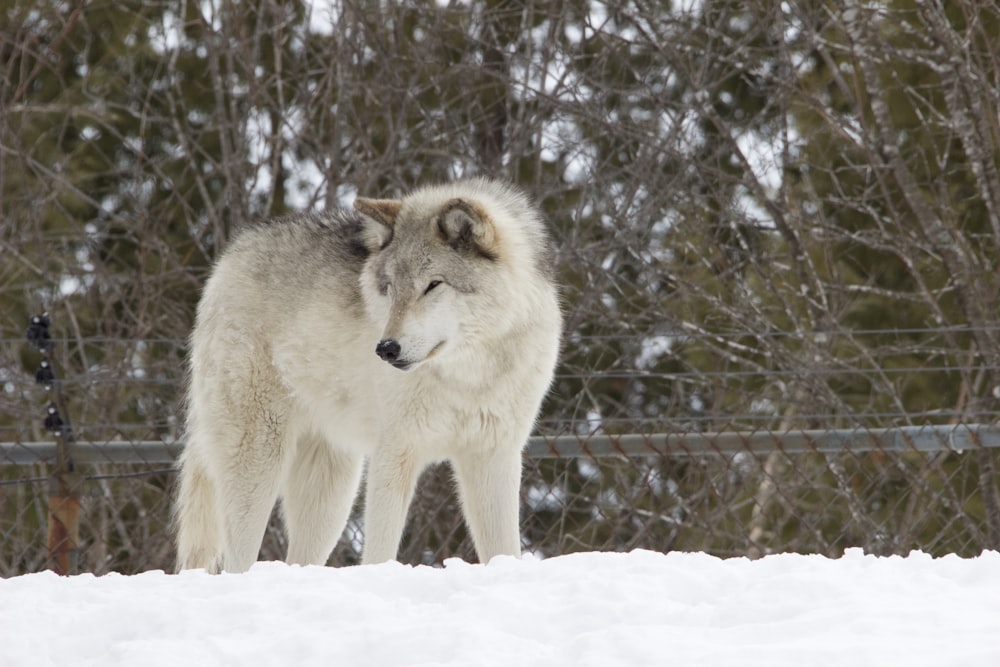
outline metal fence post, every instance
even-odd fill
[[[48,515],[48,562],[51,569],[62,576],[78,572],[79,561],[80,477],[76,472],[72,454],[74,438],[61,390],[61,384],[55,373],[50,356],[54,347],[49,330],[50,321],[47,313],[31,318],[27,332],[28,342],[42,353],[43,357],[36,375],[36,381],[52,393],[52,400],[47,409],[44,426],[56,436],[56,458],[48,479],[49,490]]]

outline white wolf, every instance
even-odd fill
[[[550,240],[537,209],[513,186],[482,178],[420,189],[400,200],[358,198],[354,210],[295,216],[250,226],[239,235],[217,263],[201,297],[191,343],[186,435],[176,507],[178,567],[244,572],[256,560],[269,515],[279,497],[287,534],[289,563],[325,564],[345,525],[360,481],[364,459],[368,457],[363,563],[395,559],[418,474],[431,462],[448,459],[452,463],[466,521],[482,563],[499,554],[520,555],[518,510],[522,450],[552,378],[563,323],[552,273]]]

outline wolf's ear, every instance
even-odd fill
[[[491,260],[498,259],[498,239],[493,221],[484,209],[475,202],[456,198],[447,202],[438,215],[438,233],[443,240],[456,250],[463,252],[471,252]]]
[[[398,200],[386,199],[371,199],[358,197],[354,202],[354,208],[365,217],[363,231],[365,245],[372,250],[378,250],[385,247],[392,238],[395,221],[402,206],[402,202]]]

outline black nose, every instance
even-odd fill
[[[384,339],[379,342],[376,347],[375,352],[381,359],[390,363],[394,363],[398,360],[401,350],[400,344],[395,339]]]

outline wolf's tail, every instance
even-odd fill
[[[177,570],[202,568],[214,573],[220,571],[224,547],[224,529],[216,487],[206,468],[197,456],[189,456],[186,451],[181,462],[179,487],[175,504],[174,521],[176,532]]]

